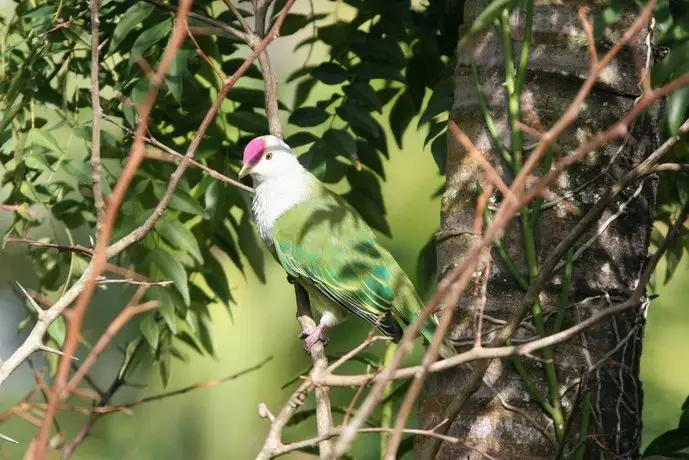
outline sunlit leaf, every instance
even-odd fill
[[[150,16],[154,9],[154,5],[143,2],[136,2],[120,17],[114,30],[111,41],[108,48],[109,54],[117,51],[121,42],[137,25],[141,24],[144,20]]]
[[[175,218],[166,218],[160,220],[156,226],[156,230],[174,247],[187,252],[191,254],[200,264],[203,263],[203,258],[197,241],[192,232],[185,225]]]
[[[171,280],[183,298],[186,305],[190,305],[190,298],[187,274],[180,261],[164,250],[159,248],[154,248],[149,255],[151,262],[157,267],[167,280]]]

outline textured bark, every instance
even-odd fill
[[[568,438],[574,446],[579,433],[580,407],[576,398],[579,387],[576,383],[586,369],[602,360],[602,365],[585,380],[582,390],[590,390],[593,405],[586,458],[598,458],[598,451],[605,450],[610,458],[636,458],[640,448],[642,391],[638,372],[644,321],[641,308],[605,322],[576,339],[554,349],[560,388],[568,388],[562,403],[566,419],[575,414]],[[470,446],[443,444],[437,459],[483,458],[479,451],[496,458],[553,458],[558,449],[551,419],[531,398],[510,360],[491,362],[481,386],[464,405],[459,417],[453,421],[447,434],[465,439]],[[564,328],[588,316],[591,312],[626,298],[633,289],[647,256],[657,181],[653,178],[628,188],[574,247],[579,248],[612,218],[612,223],[576,261]],[[533,30],[533,40],[525,85],[522,96],[522,119],[530,125],[552,126],[566,108],[588,74],[589,62],[586,39],[576,15],[577,3],[536,3]],[[563,174],[550,190],[559,195],[573,193],[569,201],[580,210],[579,216],[567,211],[562,203],[543,211],[535,234],[539,261],[566,235],[576,222],[618,178],[648,156],[656,144],[657,121],[652,113],[637,120],[626,140],[598,150]],[[504,59],[500,40],[490,29],[458,53],[452,117],[499,170],[506,182],[511,182],[511,171],[493,150],[479,107],[471,73],[471,58],[476,59],[490,110],[506,145],[510,144],[504,78]],[[639,95],[638,81],[647,56],[646,31],[609,66],[580,113],[578,121],[555,145],[555,158],[567,154],[618,119]],[[447,185],[442,204],[440,237],[437,242],[438,273],[445,273],[460,261],[477,237],[472,234],[478,184],[486,185],[482,172],[450,135],[446,169]],[[491,251],[484,324],[485,338],[491,339],[490,330],[500,326],[493,319],[508,319],[523,294],[495,251]],[[420,418],[424,429],[441,423],[470,370],[468,366],[429,378],[421,401]],[[453,339],[466,339],[473,335],[473,312],[481,298],[470,288],[465,294],[454,320]],[[521,227],[517,218],[506,232],[502,242],[522,274],[527,272]],[[552,330],[563,270],[558,270],[541,294],[547,330]],[[635,9],[605,35],[598,48],[601,56],[635,18]],[[542,364],[532,360],[523,361],[539,392],[549,395]],[[511,18],[515,63],[519,56],[523,34],[523,15],[516,11]],[[469,25],[482,8],[483,1],[466,1],[464,18]],[[533,337],[534,331],[526,326],[517,333],[520,338]],[[415,448],[419,459],[427,442],[419,440]],[[631,199],[624,212],[617,215],[619,205]],[[525,135],[525,147],[536,141]],[[597,12],[592,4],[591,19]]]

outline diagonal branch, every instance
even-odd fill
[[[77,301],[69,320],[63,351],[70,356],[75,354],[79,340],[79,333],[89,301],[96,288],[96,281],[107,260],[108,245],[122,200],[143,159],[145,150],[143,138],[148,126],[148,121],[158,93],[168,68],[172,63],[178,49],[184,41],[188,14],[191,7],[191,0],[181,0],[177,15],[177,19],[169,42],[156,72],[151,76],[150,87],[139,111],[139,122],[135,139],[127,162],[115,186],[103,219],[92,261],[84,285],[84,289]],[[70,366],[68,360],[64,358],[60,360],[52,391],[49,395],[48,409],[35,446],[35,458],[43,458],[50,431],[51,423],[57,412],[59,403],[62,398]],[[176,182],[167,189],[171,199]],[[183,170],[186,165],[183,161],[178,170]]]

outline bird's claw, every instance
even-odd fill
[[[329,342],[329,338],[325,333],[326,326],[322,324],[314,328],[306,328],[299,334],[299,338],[304,341],[304,349],[306,354],[310,354],[311,349],[318,341],[322,342],[324,346]]]

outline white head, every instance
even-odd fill
[[[249,175],[258,183],[290,174],[291,171],[301,171],[303,168],[290,148],[287,144],[277,137],[272,135],[266,135],[255,138],[248,143],[243,152],[243,162],[242,167],[239,173],[239,178]]]

